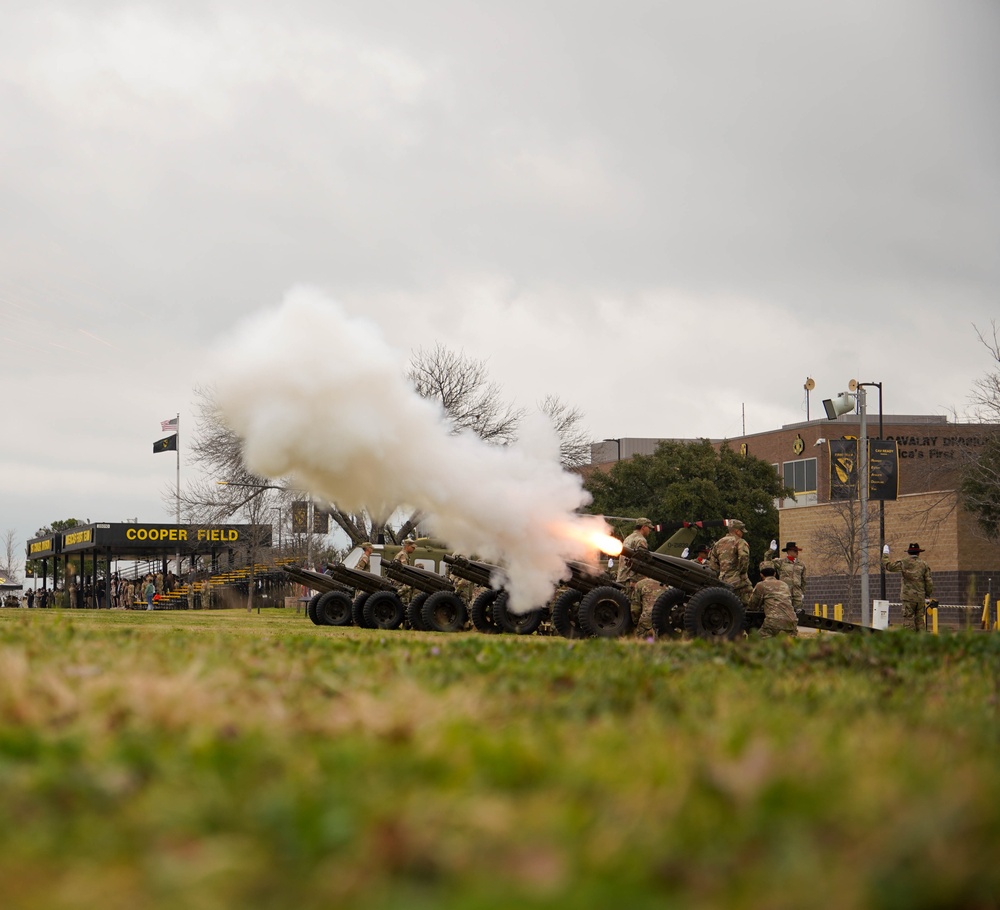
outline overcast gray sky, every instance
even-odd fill
[[[728,437],[763,430],[805,419],[804,379],[813,376],[812,416],[853,377],[883,383],[889,413],[964,413],[972,383],[991,367],[972,325],[988,328],[1000,309],[1000,5],[992,0],[620,2],[407,0],[152,2],[0,0],[0,359],[5,419],[0,461],[0,530],[15,528],[21,542],[55,519],[160,521],[173,517],[162,496],[174,484],[175,456],[150,452],[162,419],[181,412],[182,432],[192,426],[192,385],[211,376],[212,348],[241,317],[277,305],[296,284],[313,285],[378,325],[403,366],[412,348],[442,343],[488,361],[493,377],[523,406],[554,394],[583,411],[593,438],[627,436]]]

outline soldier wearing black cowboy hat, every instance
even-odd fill
[[[791,593],[793,609],[797,610],[802,608],[807,572],[806,568],[798,556],[800,549],[795,541],[789,541],[781,551],[787,555],[784,559],[776,557],[777,549],[777,540],[772,540],[768,552],[760,564],[761,570],[766,566],[773,567],[779,579],[787,584]]]
[[[903,616],[903,627],[920,632],[924,626],[926,603],[933,595],[933,585],[930,567],[919,557],[923,550],[917,542],[911,542],[907,548],[908,559],[890,560],[890,548],[887,543],[883,548],[882,563],[887,571],[901,573],[901,597]]]

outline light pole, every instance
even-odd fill
[[[836,400],[824,400],[824,405],[829,419],[835,419],[850,410],[850,406],[845,407],[845,401],[856,399],[859,416],[858,456],[859,464],[858,479],[860,511],[860,575],[861,623],[867,626],[871,623],[869,581],[868,502],[870,484],[867,421],[866,387],[877,387],[879,391],[879,439],[883,433],[882,411],[882,384],[873,382],[859,383],[852,379],[847,386],[852,394],[844,393]],[[884,545],[884,501],[880,501],[880,553]],[[881,570],[881,597],[885,598],[885,575],[883,566]]]

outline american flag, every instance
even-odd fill
[[[165,432],[179,429],[179,416],[165,420],[161,420],[161,431]]]

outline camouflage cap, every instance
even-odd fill
[[[416,547],[417,543],[415,539],[411,537],[407,537],[409,538],[404,539],[402,543],[403,546],[408,546],[408,545]]]
[[[640,517],[636,519],[636,528],[640,528],[644,526],[648,526],[653,527],[653,522],[649,519],[645,517]]]
[[[746,531],[746,527],[744,523],[740,520],[734,519],[730,519],[727,524],[728,530],[737,530]]]

